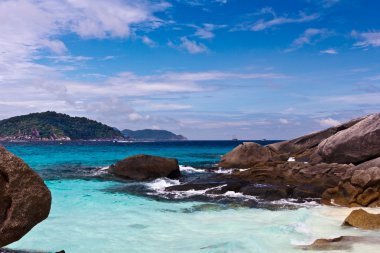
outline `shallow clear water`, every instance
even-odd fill
[[[175,157],[179,159],[181,164],[190,165],[194,167],[217,163],[219,156],[234,147],[237,143],[229,142],[222,143],[214,142],[198,143],[164,144],[151,143],[147,144],[74,144],[53,145],[9,144],[7,148],[21,157],[35,169],[47,178],[51,178],[50,171],[55,179],[45,180],[53,195],[53,204],[51,213],[48,219],[38,225],[21,240],[9,246],[14,249],[35,250],[53,252],[64,249],[68,252],[213,252],[302,252],[296,245],[309,243],[318,238],[329,238],[345,235],[363,235],[380,236],[379,232],[367,232],[355,229],[342,229],[340,225],[350,210],[345,208],[336,208],[321,206],[302,207],[295,210],[284,209],[275,211],[265,209],[233,207],[227,208],[221,205],[201,202],[188,202],[159,201],[146,197],[109,191],[109,189],[121,186],[126,183],[106,180],[70,178],[58,181],[56,171],[65,171],[67,167],[74,168],[89,166],[106,166],[129,155],[140,153],[145,153]],[[333,251],[336,252],[378,252],[378,245],[358,245],[349,251]],[[149,186],[158,186],[156,181]]]

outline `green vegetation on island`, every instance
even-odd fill
[[[133,140],[142,141],[180,141],[187,140],[187,138],[181,135],[177,135],[169,131],[163,130],[155,130],[149,129],[141,130],[137,130],[135,131],[126,129],[122,131],[122,132],[126,138]]]
[[[111,127],[93,120],[88,119],[84,117],[72,117],[68,115],[49,111],[48,112],[38,113],[33,113],[26,115],[9,118],[0,121],[0,140],[90,140],[121,139],[125,138],[121,132]]]

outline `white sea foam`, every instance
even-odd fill
[[[101,167],[100,170],[103,171],[107,171],[109,168],[109,166],[104,166],[106,167]]]
[[[227,186],[225,185],[219,185],[221,186],[212,187],[201,190],[189,189],[191,190],[183,191],[176,191],[172,192],[175,193],[177,198],[184,197],[188,197],[200,195],[211,196],[219,196],[216,194],[206,194],[207,191],[211,190],[215,190],[222,189],[220,188]]]
[[[315,201],[311,201],[300,203],[297,202],[297,199],[282,199],[278,200],[269,202],[276,205],[289,205],[303,207],[315,207],[320,205]]]
[[[108,173],[109,166],[104,166],[106,167],[102,167],[98,169],[92,171],[92,175],[96,176],[103,175]]]
[[[222,174],[233,174],[231,173],[235,170],[233,169],[225,169],[219,168],[218,170],[214,171],[215,173]]]
[[[253,196],[248,195],[244,195],[243,193],[232,191],[228,191],[222,195],[233,198],[242,198],[246,199],[257,200],[257,198]]]
[[[164,192],[165,188],[176,185],[178,185],[180,184],[179,180],[174,180],[166,178],[160,178],[148,183],[146,183],[146,185],[147,187],[159,193],[160,193]]]
[[[245,169],[236,169],[238,168],[224,169],[219,167],[217,171],[216,169],[214,172],[220,174],[231,174],[235,171],[240,171],[240,172],[249,170],[249,168]]]
[[[198,169],[190,166],[186,166],[180,165],[179,167],[181,172],[194,173],[199,173],[206,172],[206,170],[202,169]]]

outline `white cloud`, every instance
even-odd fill
[[[300,13],[298,17],[293,18],[289,17],[277,17],[277,16],[273,10],[270,12],[267,10],[268,12],[266,13],[271,13],[273,16],[273,18],[269,20],[262,19],[253,24],[249,29],[249,30],[256,31],[260,31],[276,26],[285,24],[300,23],[310,22],[319,18],[319,14],[316,13],[308,15],[304,13]]]
[[[351,36],[359,40],[358,42],[354,44],[354,46],[364,48],[372,46],[373,47],[379,47],[380,45],[380,32],[365,32],[361,33],[356,31],[352,31],[351,34]]]
[[[0,1],[0,46],[1,50],[0,59],[0,81],[9,83],[18,80],[28,80],[45,76],[51,77],[60,75],[59,70],[35,62],[36,59],[43,57],[56,57],[53,60],[71,62],[81,60],[78,56],[74,57],[64,55],[67,51],[66,45],[59,39],[62,35],[74,33],[81,37],[88,38],[127,37],[131,35],[133,30],[143,27],[156,27],[162,21],[153,15],[154,13],[168,8],[170,5],[164,2],[152,3],[148,1],[114,0],[105,1],[99,0],[56,0],[44,1],[22,0]],[[53,56],[46,56],[46,49],[50,50]]]
[[[336,126],[341,124],[341,122],[337,120],[330,118],[324,118],[326,119],[322,119],[318,121],[321,126],[324,127],[331,127]]]
[[[325,50],[321,50],[320,53],[323,54],[335,55],[339,53],[334,49],[327,49]]]

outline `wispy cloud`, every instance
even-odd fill
[[[145,35],[141,37],[142,42],[146,45],[150,47],[155,47],[156,45],[156,44],[152,39]]]
[[[190,38],[183,36],[185,37],[181,37],[180,42],[179,44],[176,44],[171,41],[168,42],[168,46],[174,48],[181,50],[184,50],[191,54],[197,54],[207,52],[208,50],[207,46],[206,46],[202,43],[198,42],[194,40],[188,39]]]
[[[322,29],[310,28],[306,30],[298,37],[298,38],[293,41],[290,47],[287,51],[291,51],[302,47],[306,45],[312,45],[321,40],[331,35],[333,33],[327,29]]]
[[[321,119],[317,121],[322,127],[330,127],[337,126],[341,124],[341,122],[332,118],[323,118],[325,119]]]
[[[271,19],[261,19],[253,23],[246,23],[240,26],[238,29],[244,30],[259,31],[265,30],[273,27],[282,25],[287,24],[292,24],[309,22],[317,19],[321,16],[317,13],[309,14],[309,15],[302,12],[299,13],[299,14],[292,17],[286,16],[278,16],[275,11],[271,8],[267,7],[262,9],[257,14],[265,15],[263,14],[269,14],[271,15]]]
[[[331,49],[321,50],[320,53],[323,54],[334,55],[338,54],[337,50],[330,48]]]
[[[164,80],[181,81],[205,81],[220,80],[243,79],[280,79],[287,78],[287,76],[283,74],[273,73],[236,73],[232,72],[210,71],[205,72],[188,72],[166,73],[161,76]]]
[[[367,78],[367,79],[372,81],[376,81],[380,80],[380,74],[378,75],[372,76]]]
[[[364,48],[372,46],[373,47],[379,47],[380,45],[380,32],[375,32],[377,31],[371,32],[359,32],[354,30],[354,31],[351,32],[351,36],[359,40],[353,45],[356,47]]]
[[[329,8],[340,2],[340,0],[323,0],[322,3],[323,7],[325,8]]]
[[[215,35],[214,31],[226,27],[226,25],[219,25],[206,23],[201,26],[191,25],[189,26],[196,29],[196,33],[195,31],[194,35],[195,36],[202,39],[211,39],[215,37]]]

